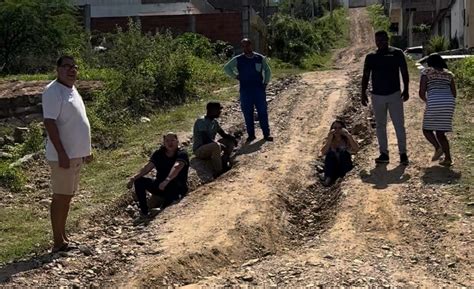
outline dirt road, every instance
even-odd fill
[[[110,221],[111,231],[107,237],[90,234],[91,244],[97,244],[97,249],[82,257],[67,256],[33,270],[12,275],[9,285],[81,285],[126,287],[176,285],[198,286],[253,285],[316,286],[320,285],[437,286],[473,286],[472,271],[472,221],[463,214],[463,197],[451,194],[452,187],[459,176],[458,172],[427,164],[431,151],[419,132],[423,105],[415,97],[415,88],[406,109],[411,165],[406,168],[398,165],[395,153],[391,165],[375,167],[372,160],[377,156],[376,144],[369,145],[356,157],[357,168],[342,182],[329,191],[319,185],[315,176],[315,161],[330,124],[337,115],[345,113],[368,124],[367,111],[357,106],[351,109],[357,89],[363,57],[370,49],[372,34],[364,9],[351,10],[351,47],[337,52],[335,70],[306,73],[296,88],[283,92],[272,102],[270,111],[271,125],[277,140],[273,143],[257,142],[243,149],[235,168],[216,181],[198,188],[180,203],[171,207],[146,227],[117,231]],[[362,144],[370,143],[371,131],[364,128],[358,136]],[[396,138],[391,126],[389,132],[390,150],[396,153]],[[110,239],[119,240],[107,249],[116,253],[98,252]],[[116,265],[117,251],[123,262]]]

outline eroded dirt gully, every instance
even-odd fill
[[[344,113],[361,144],[370,144],[372,131],[368,126],[368,110],[357,105],[357,93],[363,56],[370,50],[373,32],[368,23],[365,9],[352,9],[351,14],[351,47],[336,52],[334,70],[303,74],[298,86],[280,93],[270,105],[271,125],[277,140],[273,143],[257,142],[241,150],[236,167],[214,182],[199,187],[181,202],[169,208],[146,227],[115,227],[113,219],[106,222],[109,232],[105,235],[89,231],[86,236],[92,252],[83,251],[83,255],[66,255],[55,261],[12,275],[6,286],[59,285],[100,287],[104,286],[125,287],[176,285],[199,286],[233,286],[237,285],[288,286],[372,285],[379,286],[472,286],[472,221],[462,214],[464,208],[462,197],[451,193],[460,172],[427,164],[431,152],[419,132],[423,106],[415,97],[416,90],[405,107],[412,165],[405,169],[397,165],[396,154],[392,154],[392,164],[376,168],[371,161],[377,156],[376,145],[365,146],[356,158],[357,167],[345,180],[329,190],[320,186],[315,175],[315,160],[330,124],[337,115]],[[389,130],[390,150],[396,153],[396,139],[391,125]]]
[[[306,188],[319,188],[321,193],[334,192],[334,202],[328,202],[327,210],[337,203],[338,189],[331,191],[322,189],[316,182],[314,162],[331,121],[343,111],[349,100],[350,80],[361,61],[355,54],[364,54],[367,50],[365,32],[371,36],[371,31],[364,17],[364,10],[353,10],[350,15],[357,32],[354,36],[352,46],[337,53],[338,69],[304,74],[301,85],[295,90],[285,92],[271,107],[271,125],[277,138],[274,144],[265,144],[258,150],[248,148],[249,153],[241,156],[238,167],[219,180],[196,190],[193,196],[199,196],[200,201],[186,203],[187,209],[178,211],[165,223],[155,222],[152,226],[159,237],[159,242],[153,245],[164,253],[156,256],[144,256],[136,260],[128,273],[118,279],[116,285],[125,287],[166,285],[170,284],[183,285],[195,282],[199,285],[227,285],[257,281],[257,274],[242,274],[232,275],[232,271],[244,264],[247,268],[263,259],[282,256],[304,238],[311,239],[311,234],[307,235],[296,228],[299,222],[288,206],[292,204],[285,195],[303,194]],[[321,223],[322,219],[314,218],[314,223]],[[221,277],[228,281],[222,283],[218,281]],[[317,225],[314,230],[319,230],[321,226]],[[268,277],[263,273],[262,280]]]

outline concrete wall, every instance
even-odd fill
[[[465,35],[465,46],[466,48],[470,48],[474,47],[474,1],[470,0],[466,0],[466,23],[465,30],[466,28]]]
[[[465,28],[464,9],[464,4],[465,0],[456,0],[454,4],[451,9],[451,20],[449,38],[453,39],[456,38],[459,45],[459,47],[464,47],[465,41],[464,32]]]
[[[158,31],[168,29],[177,34],[185,32],[195,32],[203,35],[214,41],[219,40],[223,40],[235,45],[239,44],[242,37],[241,18],[240,12],[228,12],[224,13],[199,14],[193,15],[176,15],[154,16],[143,16],[139,17],[143,32],[150,32],[155,33]],[[111,32],[115,32],[117,26],[127,29],[128,17],[104,17],[102,18],[91,18],[91,25],[92,31]]]

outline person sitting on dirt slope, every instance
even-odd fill
[[[179,147],[178,136],[174,133],[170,132],[163,136],[163,143],[160,148],[153,153],[149,161],[137,174],[130,178],[126,188],[131,189],[134,185],[136,195],[141,213],[141,217],[150,217],[161,209],[182,198],[188,191],[188,187],[187,183],[189,166],[189,158],[187,152]],[[157,209],[152,210],[151,215],[148,206],[146,192],[151,192],[153,200],[159,201],[161,206]],[[156,175],[155,179],[144,176],[156,168]]]
[[[271,71],[266,59],[263,55],[253,52],[251,42],[248,38],[244,38],[241,42],[243,53],[231,59],[224,67],[225,73],[231,77],[237,79],[240,83],[240,95],[241,109],[244,116],[248,137],[246,143],[250,143],[256,138],[254,124],[254,109],[257,109],[259,122],[265,141],[273,141],[273,138],[270,134],[270,130],[269,126],[266,96],[266,89],[271,77]]]
[[[353,167],[351,155],[356,153],[359,149],[357,142],[355,142],[352,136],[348,131],[344,122],[336,119],[332,124],[325,144],[321,150],[321,154],[325,156],[324,177],[324,185],[329,186],[340,177],[344,177]]]
[[[195,121],[193,129],[193,151],[196,158],[204,160],[211,160],[213,169],[213,175],[215,178],[231,167],[230,158],[232,152],[237,143],[235,137],[227,133],[222,129],[217,120],[220,116],[223,108],[219,102],[209,102],[206,107],[207,112],[205,116],[199,118]],[[223,138],[217,141],[215,139],[217,133]]]

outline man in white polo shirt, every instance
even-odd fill
[[[53,193],[51,208],[51,217],[54,245],[53,252],[68,250],[68,239],[65,232],[65,227],[71,200],[78,187],[81,167],[92,160],[91,147],[90,127],[82,98],[74,86],[78,73],[78,68],[73,57],[63,56],[57,60],[57,79],[47,85],[42,97],[44,123],[48,136],[46,147],[46,156],[51,168],[51,185]]]

